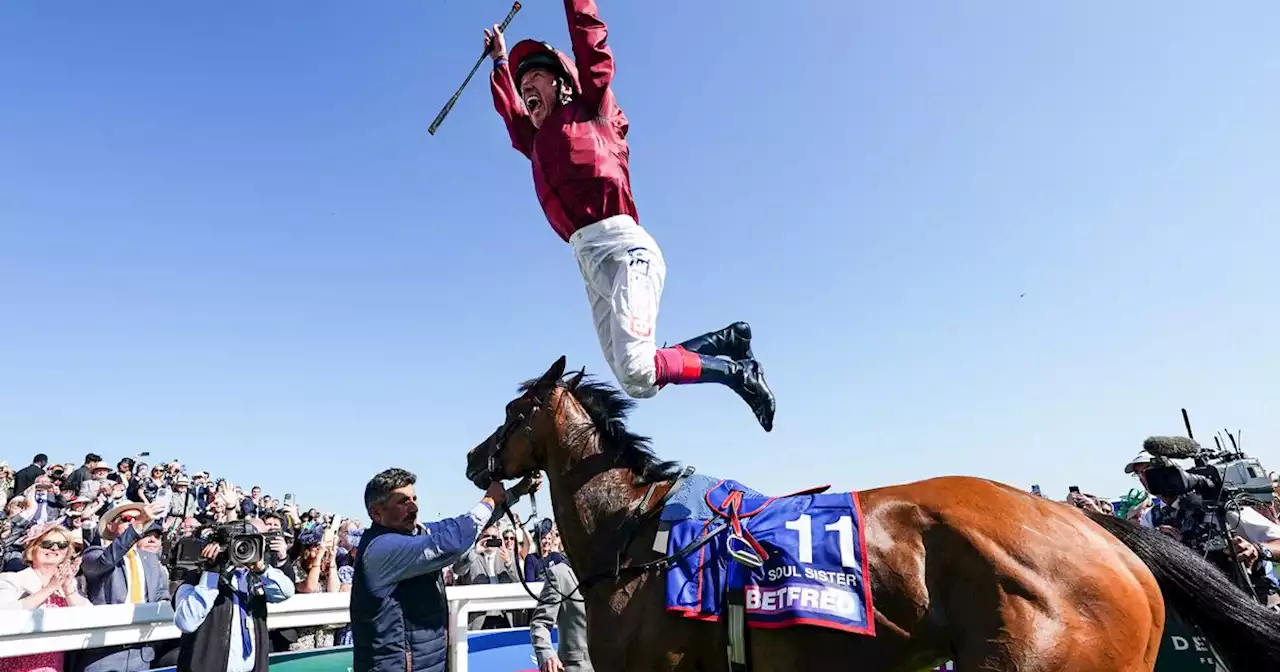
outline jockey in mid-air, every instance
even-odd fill
[[[508,55],[499,26],[485,31],[485,49],[494,61],[491,88],[496,109],[505,122],[514,147],[531,160],[536,193],[551,227],[572,247],[582,274],[603,353],[623,390],[633,398],[650,398],[665,384],[720,383],[735,391],[748,405],[766,432],[772,429],[776,403],[750,347],[751,329],[742,321],[668,348],[656,347],[655,328],[666,268],[660,248],[639,223],[629,178],[628,121],[610,89],[614,66],[605,25],[599,17],[594,0],[564,0],[574,59],[535,39],[520,41]]]

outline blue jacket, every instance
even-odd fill
[[[87,598],[95,605],[127,604],[129,600],[124,556],[138,541],[140,534],[130,525],[119,537],[106,546],[89,546],[83,556],[81,570],[85,578]],[[118,672],[148,669],[154,657],[154,648],[148,644],[92,649],[82,652],[74,669],[90,672]],[[168,572],[156,553],[138,550],[138,555],[142,563],[144,582],[144,598],[147,603],[170,601]]]
[[[90,546],[85,551],[81,566],[86,582],[86,596],[95,605],[128,604],[127,572],[124,559],[125,555],[139,539],[139,533],[130,525],[117,539],[104,546]],[[147,603],[170,601],[168,572],[157,553],[139,550],[138,555],[142,563],[145,585],[144,597]]]
[[[416,527],[411,535],[374,524],[363,533],[356,556],[350,606],[353,637],[353,672],[444,672],[447,662],[447,603],[441,571],[474,545],[482,526],[493,512],[483,502],[462,516]]]

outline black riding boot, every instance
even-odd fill
[[[694,353],[710,356],[726,356],[735,361],[754,359],[750,342],[752,336],[749,324],[740,320],[722,329],[699,336],[679,344],[678,346]]]
[[[763,370],[757,361],[753,359],[731,361],[701,354],[701,370],[698,382],[714,382],[724,384],[740,396],[749,406],[766,432],[771,431],[776,407],[775,397],[766,383]]]

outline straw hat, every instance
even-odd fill
[[[99,523],[99,533],[104,541],[112,541],[115,537],[108,532],[108,527],[120,516],[129,512],[133,512],[139,515],[145,515],[146,511],[145,505],[137,503],[131,503],[112,508],[102,517]]]

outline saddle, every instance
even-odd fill
[[[687,618],[717,622],[728,616],[730,665],[733,670],[746,670],[746,644],[751,628],[821,627],[874,636],[863,527],[855,492],[827,493],[829,486],[819,486],[782,496],[766,496],[735,481],[696,475],[688,478],[662,509],[654,550],[670,558],[666,578],[666,610]]]

